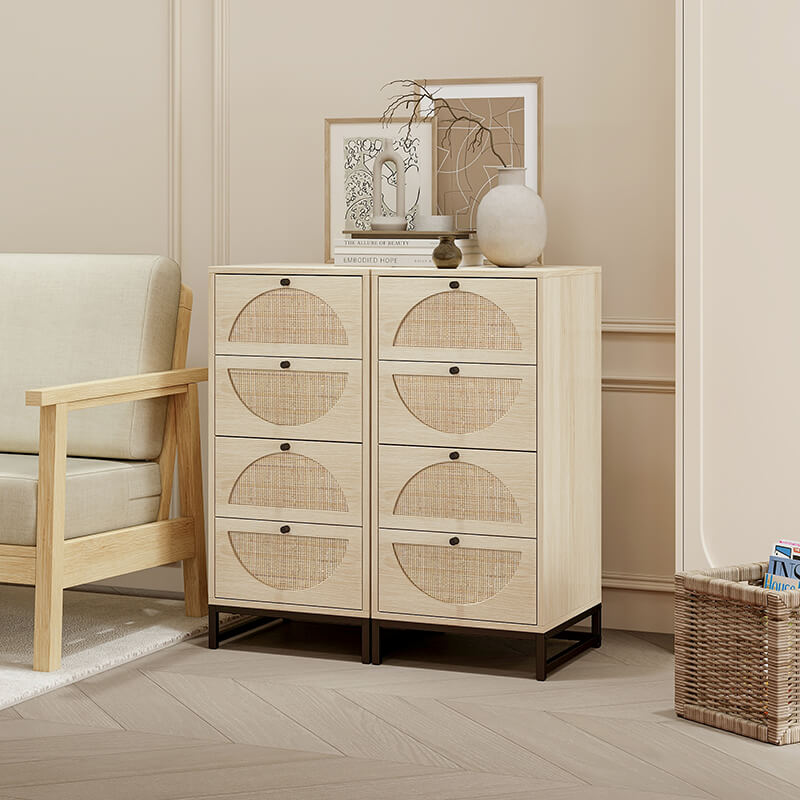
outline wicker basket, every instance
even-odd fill
[[[677,574],[675,600],[675,709],[678,716],[773,744],[800,743],[800,590],[776,591],[762,589],[766,562]]]

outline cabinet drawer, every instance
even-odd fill
[[[402,362],[385,361],[379,364],[379,443],[433,445],[534,451],[536,447],[536,368],[532,366]],[[450,369],[458,369],[457,374],[452,374]]]
[[[362,521],[362,446],[357,444],[217,437],[216,442],[216,515],[220,516],[352,525],[360,525]]]
[[[416,531],[396,531],[381,529],[379,533],[378,604],[380,612],[396,614],[422,615],[459,620],[476,620],[536,625],[536,541],[531,539],[462,535]]]
[[[287,271],[287,275],[220,275],[216,277],[215,337],[217,353],[239,355],[308,356],[360,358],[362,350],[362,278],[355,276],[294,275]]]
[[[536,364],[536,279],[480,278],[465,278],[454,276],[433,278],[379,277],[378,282],[379,322],[379,358],[414,360],[434,360],[451,359],[478,362]]]
[[[217,519],[215,537],[215,597],[224,599],[343,608],[362,610],[362,529],[357,527],[290,524],[246,520]]]
[[[536,455],[532,453],[380,445],[379,450],[378,484],[379,526],[386,528],[406,528],[536,538]]]
[[[215,360],[216,433],[220,435],[280,437],[358,442],[362,441],[362,366],[359,360],[247,357],[218,356]]]

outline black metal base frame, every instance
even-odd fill
[[[464,635],[492,636],[533,641],[535,645],[535,678],[543,682],[550,673],[590,647],[599,648],[602,642],[601,619],[601,604],[598,604],[544,633],[464,627],[460,626],[319,614],[303,612],[272,611],[233,606],[209,605],[209,649],[217,649],[222,641],[238,636],[250,630],[281,619],[308,622],[361,626],[361,663],[380,664],[382,660],[381,629],[413,629]],[[219,613],[246,615],[250,618],[221,630],[219,624]],[[547,657],[547,643],[549,639],[567,640],[573,643],[552,656]],[[591,622],[591,631],[569,631],[571,627],[589,618]]]
[[[289,611],[272,611],[236,606],[209,605],[209,618],[208,641],[209,649],[217,649],[223,641],[236,637],[246,632],[263,626],[273,621],[287,620],[314,623],[324,623],[351,626],[361,626],[361,661],[365,664],[370,664],[370,622],[368,618]],[[249,618],[220,630],[219,616],[222,612],[238,615],[247,615]]]
[[[535,678],[542,682],[554,670],[590,647],[600,648],[602,639],[601,624],[601,604],[598,604],[544,633],[477,628],[447,625],[378,619],[372,619],[371,629],[371,663],[380,664],[382,659],[381,646],[381,629],[416,629],[447,633],[467,635],[492,636],[533,641],[535,645]],[[548,639],[561,639],[574,641],[570,645],[551,657],[547,658],[547,643]],[[569,631],[568,629],[587,618],[591,618],[591,631]]]

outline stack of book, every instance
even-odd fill
[[[432,256],[434,248],[439,244],[439,239],[414,239],[398,237],[382,239],[341,238],[334,241],[334,264],[346,266],[417,267],[435,267]],[[460,266],[479,266],[483,264],[483,258],[476,238],[455,241],[463,255]]]

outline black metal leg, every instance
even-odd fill
[[[601,605],[597,605],[592,612],[591,631],[593,639],[592,646],[596,648],[601,647],[602,639],[601,616]]]
[[[536,673],[536,681],[542,681],[546,680],[547,674],[547,639],[545,634],[533,634],[535,643]]]
[[[209,606],[208,613],[208,617],[209,621],[208,626],[208,645],[209,649],[218,649],[219,645],[219,612],[214,606]]]
[[[381,664],[381,653],[380,630],[380,623],[376,620],[372,620],[371,627],[371,663],[375,665]]]
[[[362,620],[361,627],[361,664],[367,664],[371,663],[371,626],[369,618]]]

